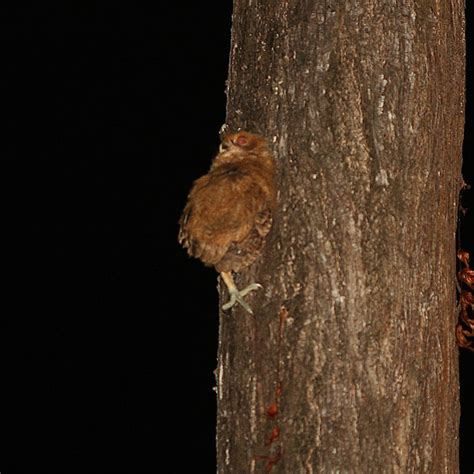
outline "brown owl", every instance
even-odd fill
[[[252,310],[243,298],[247,293],[262,287],[256,282],[239,291],[234,284],[231,272],[237,272],[254,262],[261,253],[272,224],[272,214],[275,207],[275,163],[266,141],[263,137],[243,131],[237,133],[228,134],[223,137],[218,154],[214,159],[209,172],[195,181],[189,194],[187,203],[180,220],[179,241],[187,250],[188,254],[199,259],[207,266],[213,266],[219,272],[230,293],[230,301],[223,306],[224,311],[230,308],[238,301],[250,314]]]

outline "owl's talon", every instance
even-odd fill
[[[230,300],[221,307],[225,311],[233,307],[235,303],[239,303],[248,313],[253,314],[253,312],[249,305],[247,304],[243,298],[245,295],[254,290],[262,288],[262,284],[254,283],[239,291],[238,289],[233,290],[229,290],[230,294]]]
[[[261,284],[257,283],[252,283],[245,288],[239,291],[239,292],[242,297],[246,295],[252,291],[257,290],[263,288],[263,287]]]
[[[258,283],[254,283],[249,285],[245,288],[241,290],[238,290],[233,281],[231,274],[227,272],[222,272],[221,275],[225,283],[228,288],[230,296],[230,300],[221,307],[225,311],[229,309],[235,305],[235,303],[239,303],[248,313],[253,314],[253,312],[249,305],[244,301],[243,297],[252,291],[259,289],[264,287]]]

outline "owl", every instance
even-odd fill
[[[179,241],[191,256],[198,258],[207,266],[214,266],[229,290],[230,300],[222,307],[225,311],[238,302],[247,312],[253,313],[244,298],[248,293],[262,287],[258,283],[254,283],[239,291],[233,281],[232,272],[237,272],[253,263],[261,253],[271,227],[276,198],[275,181],[275,160],[264,137],[243,131],[228,134],[223,137],[218,153],[214,159],[208,173],[195,181],[188,196],[188,200],[179,223]]]

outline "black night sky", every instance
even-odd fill
[[[154,473],[171,463],[175,472],[215,472],[215,395],[213,391],[217,344],[217,273],[188,258],[176,242],[177,222],[192,181],[207,170],[218,145],[218,132],[225,119],[225,84],[229,51],[232,1],[172,6],[106,3],[18,6],[1,16],[3,113],[6,122],[0,176],[3,194],[3,311],[1,336],[2,356],[2,414],[0,424],[3,437],[0,464],[1,473]],[[463,411],[461,445],[462,472],[474,472],[474,462],[468,458],[474,426],[474,410],[466,403],[474,399],[474,353],[461,353]],[[468,51],[468,92],[464,168],[465,181],[474,185],[474,98],[473,94],[474,56]],[[474,251],[468,229],[474,218],[473,190],[464,195],[464,206],[470,208],[463,221],[461,235],[463,248]],[[468,3],[468,47],[473,43],[474,8]]]

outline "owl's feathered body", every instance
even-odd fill
[[[272,216],[275,205],[275,162],[264,138],[247,132],[238,132],[224,137],[218,154],[214,159],[209,172],[194,182],[188,197],[188,201],[180,221],[179,241],[187,250],[190,255],[200,259],[204,264],[215,267],[217,271],[222,273],[237,272],[249,265],[261,254],[268,233],[272,224]]]

